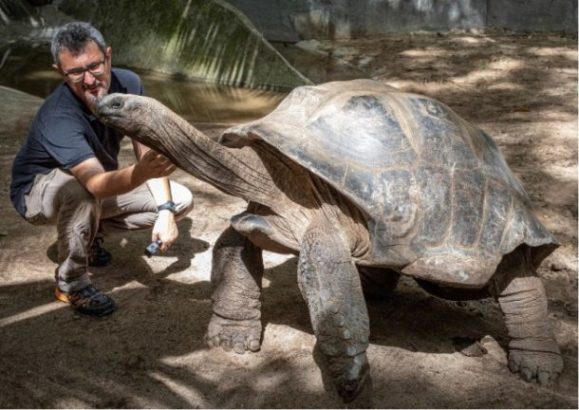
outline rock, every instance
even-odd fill
[[[565,270],[565,265],[561,262],[557,261],[553,261],[549,266],[551,270],[556,272]]]
[[[467,337],[458,336],[453,338],[452,339],[453,345],[457,351],[465,356],[470,357],[481,357],[487,354],[487,350],[478,340]]]
[[[486,350],[486,354],[485,358],[493,361],[498,363],[506,369],[507,363],[507,355],[505,351],[493,337],[486,335],[481,339],[480,343],[482,348]]]

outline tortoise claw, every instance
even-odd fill
[[[257,352],[260,348],[260,345],[259,340],[255,339],[251,339],[253,340],[250,340],[247,347],[249,348],[247,349],[253,352]]]
[[[563,362],[560,355],[556,353],[546,352],[536,352],[520,350],[511,350],[509,357],[509,369],[515,373],[519,373],[522,379],[528,382],[535,380],[539,383],[543,385],[550,383],[556,380],[563,368]]]
[[[218,347],[220,345],[219,338],[218,336],[212,337],[211,337],[208,335],[206,335],[205,339],[208,346],[212,348],[214,347]]]
[[[551,374],[547,372],[542,371],[540,372],[539,372],[537,377],[539,384],[543,385],[547,385],[550,382],[551,378]],[[557,375],[555,372],[553,379],[557,377]]]
[[[228,352],[232,350],[238,354],[243,354],[247,351],[257,352],[260,348],[261,328],[261,322],[258,320],[230,320],[214,314],[209,324],[206,339],[207,344],[211,347],[220,347]]]
[[[532,379],[533,375],[532,371],[528,368],[523,368],[521,372],[520,373],[524,381],[530,382]]]
[[[365,352],[353,357],[328,357],[329,369],[338,393],[345,403],[353,401],[359,394],[363,388],[368,375],[369,367]]]

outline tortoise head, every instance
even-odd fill
[[[114,93],[104,97],[97,102],[95,110],[96,115],[102,123],[119,131],[126,135],[130,136],[147,145],[156,145],[167,137],[166,128],[177,115],[155,99],[147,97],[135,95]]]

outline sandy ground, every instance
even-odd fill
[[[169,253],[149,259],[141,255],[150,235],[146,232],[108,237],[105,244],[115,257],[112,266],[93,270],[94,281],[117,300],[120,308],[113,316],[100,320],[81,317],[52,299],[56,233],[52,227],[34,227],[21,220],[9,203],[9,167],[40,99],[0,88],[0,191],[0,407],[54,408],[77,407],[100,408],[150,407],[161,408],[336,408],[345,407],[320,369],[318,353],[312,354],[315,342],[304,303],[296,285],[296,258],[267,253],[263,297],[263,344],[259,353],[242,355],[208,349],[202,339],[211,314],[209,277],[212,245],[231,215],[243,209],[244,202],[226,195],[178,170],[174,177],[193,190],[197,207],[179,224],[181,236]],[[532,197],[538,217],[557,237],[563,245],[544,262],[540,270],[548,292],[550,315],[567,366],[558,383],[545,387],[523,382],[506,370],[506,332],[498,306],[491,299],[473,302],[447,302],[425,294],[411,280],[403,280],[390,300],[369,305],[372,337],[368,351],[372,380],[350,408],[577,408],[577,39],[558,35],[460,34],[448,35],[407,35],[337,43],[302,44],[322,60],[337,59],[351,76],[373,77],[402,89],[438,98],[496,138],[510,165]],[[130,159],[128,145],[123,150],[124,162]],[[324,65],[317,65],[318,75],[326,75]]]

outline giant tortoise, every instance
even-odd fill
[[[437,294],[450,297],[495,296],[502,310],[509,335],[509,367],[527,380],[551,381],[562,371],[562,359],[549,322],[544,288],[535,268],[558,246],[556,241],[531,213],[528,196],[509,169],[494,141],[481,130],[459,117],[448,106],[425,96],[405,93],[373,80],[355,80],[295,88],[267,117],[225,130],[218,144],[154,99],[139,96],[112,94],[100,100],[95,113],[105,123],[166,155],[180,168],[229,194],[245,199],[249,203],[246,211],[234,216],[214,246],[213,285],[213,314],[206,337],[209,344],[241,352],[259,350],[261,341],[261,309],[262,250],[298,254],[298,285],[308,307],[313,330],[335,387],[346,402],[359,393],[368,370],[366,351],[369,341],[369,321],[360,273],[368,285],[390,282],[399,274],[409,275]]]

